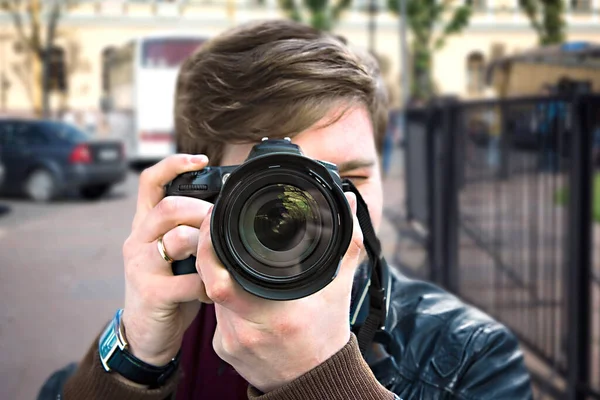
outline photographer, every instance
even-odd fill
[[[375,63],[366,55],[350,48],[342,39],[290,21],[272,21],[235,27],[204,46],[183,65],[176,97],[177,134],[181,150],[192,155],[174,155],[141,173],[137,209],[130,235],[123,247],[126,283],[124,310],[94,343],[63,387],[60,399],[180,399],[305,399],[531,399],[529,379],[517,341],[506,328],[436,287],[392,273],[380,284],[389,290],[382,306],[386,308],[385,330],[379,331],[363,356],[353,328],[370,312],[363,301],[368,289],[369,270],[363,240],[373,236],[356,217],[365,201],[375,232],[381,224],[383,199],[379,160],[387,116],[386,96]],[[313,294],[292,301],[273,301],[253,295],[239,285],[216,255],[211,240],[211,219],[216,217],[211,202],[182,196],[165,196],[164,186],[181,174],[211,166],[242,165],[262,137],[291,138],[307,157],[336,164],[342,178],[349,178],[361,194],[345,193],[353,217],[353,232],[345,232],[349,243],[334,280]],[[172,261],[187,259],[195,255],[197,273],[173,276]],[[106,368],[103,364],[115,351],[126,362]],[[124,350],[113,348],[117,336],[129,343]]]

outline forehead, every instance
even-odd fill
[[[350,109],[336,122],[327,126],[320,128],[326,121],[330,121],[341,110],[334,110],[315,126],[295,136],[291,141],[300,146],[304,154],[309,157],[338,164],[358,159],[377,159],[372,123],[365,107],[355,107]],[[222,164],[242,163],[245,159],[254,144],[237,144],[235,145],[226,145]]]

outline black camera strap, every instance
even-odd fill
[[[387,316],[387,288],[384,280],[387,275],[387,263],[381,254],[381,245],[373,227],[367,205],[357,189],[349,179],[343,179],[343,190],[352,192],[356,195],[357,201],[357,218],[363,234],[363,241],[370,263],[370,282],[368,290],[369,296],[369,312],[364,322],[359,328],[357,336],[359,347],[362,355],[366,358],[368,352],[374,340],[377,333],[385,330],[385,324]]]

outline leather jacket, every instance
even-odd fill
[[[367,357],[367,361],[378,381],[388,389],[404,400],[434,400],[441,399],[466,400],[485,399],[496,400],[505,399],[510,400],[533,399],[529,373],[525,367],[523,355],[515,337],[506,327],[433,284],[408,278],[390,268],[388,279],[389,304],[386,325],[387,339],[383,340],[385,351],[377,357]],[[366,303],[359,306],[363,320],[368,307]]]
[[[529,374],[525,366],[523,356],[515,337],[508,329],[486,315],[432,284],[408,278],[391,269],[385,278],[389,293],[387,307],[386,334],[379,336],[381,351],[367,357],[367,361],[378,381],[389,390],[396,394],[395,398],[405,400],[503,400],[533,400]],[[353,307],[351,315],[355,314],[354,323],[361,323],[368,311],[368,296],[360,296],[367,285],[366,269],[364,265],[358,270],[353,289]],[[71,364],[50,377],[41,390],[38,400],[54,400],[62,398],[62,385],[76,369],[76,364]]]

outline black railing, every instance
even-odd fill
[[[593,199],[593,181],[600,188],[600,171],[592,159],[600,150],[600,95],[527,98],[473,102],[460,102],[452,99],[438,100],[424,108],[408,110],[405,160],[407,218],[423,232],[429,260],[423,275],[485,311],[511,328],[523,344],[539,398],[600,399],[600,221],[594,222],[593,202],[600,202],[600,198]]]

